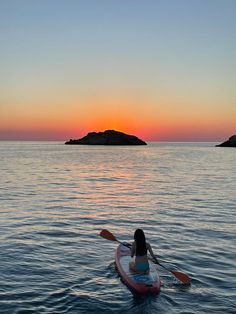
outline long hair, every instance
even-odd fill
[[[134,234],[134,238],[136,245],[136,256],[140,256],[148,254],[147,253],[146,242],[145,235],[142,229],[137,229]]]

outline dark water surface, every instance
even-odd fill
[[[236,301],[235,279],[236,259],[235,249],[236,235],[235,221],[236,199],[236,149],[214,147],[214,143],[151,143],[146,147],[115,147],[67,146],[57,142],[0,142],[0,279],[0,313],[149,313],[235,313]],[[98,236],[101,229],[106,228],[112,232],[122,241],[131,241],[134,230],[138,227],[143,228],[156,253],[160,259],[172,262],[168,267],[188,273],[193,279],[191,287],[185,287],[176,281],[171,274],[159,268],[163,286],[159,296],[141,297],[133,295],[121,282],[114,268],[114,255],[116,243],[107,241]]]

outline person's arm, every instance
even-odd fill
[[[131,258],[132,256],[132,259],[135,254],[135,242],[133,242],[131,248]]]
[[[155,261],[159,264],[159,263],[156,257],[153,252],[151,245],[148,243],[147,244],[147,248],[150,253],[151,256],[154,260]]]

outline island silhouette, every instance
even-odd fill
[[[236,147],[236,135],[232,135],[228,140],[220,144],[216,145],[216,147]]]
[[[106,130],[103,132],[90,132],[85,136],[79,139],[70,139],[69,141],[65,142],[65,144],[74,145],[147,145],[147,143],[137,137],[136,136],[127,134],[119,131],[113,130]]]

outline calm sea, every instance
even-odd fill
[[[236,301],[236,245],[236,227],[235,222],[236,200],[236,148],[214,148],[215,143],[151,143],[147,146],[127,147],[83,146],[67,146],[60,142],[0,142],[0,314],[55,313],[186,313],[235,313]],[[140,297],[133,295],[121,281],[115,270],[114,255],[116,244],[99,237],[100,229],[107,228],[121,241],[132,241],[134,230],[139,227],[143,228],[149,241],[160,260],[164,260],[167,267],[187,273],[192,277],[192,285],[188,287],[183,286],[174,279],[171,273],[159,268],[162,281],[162,290],[158,296]]]

